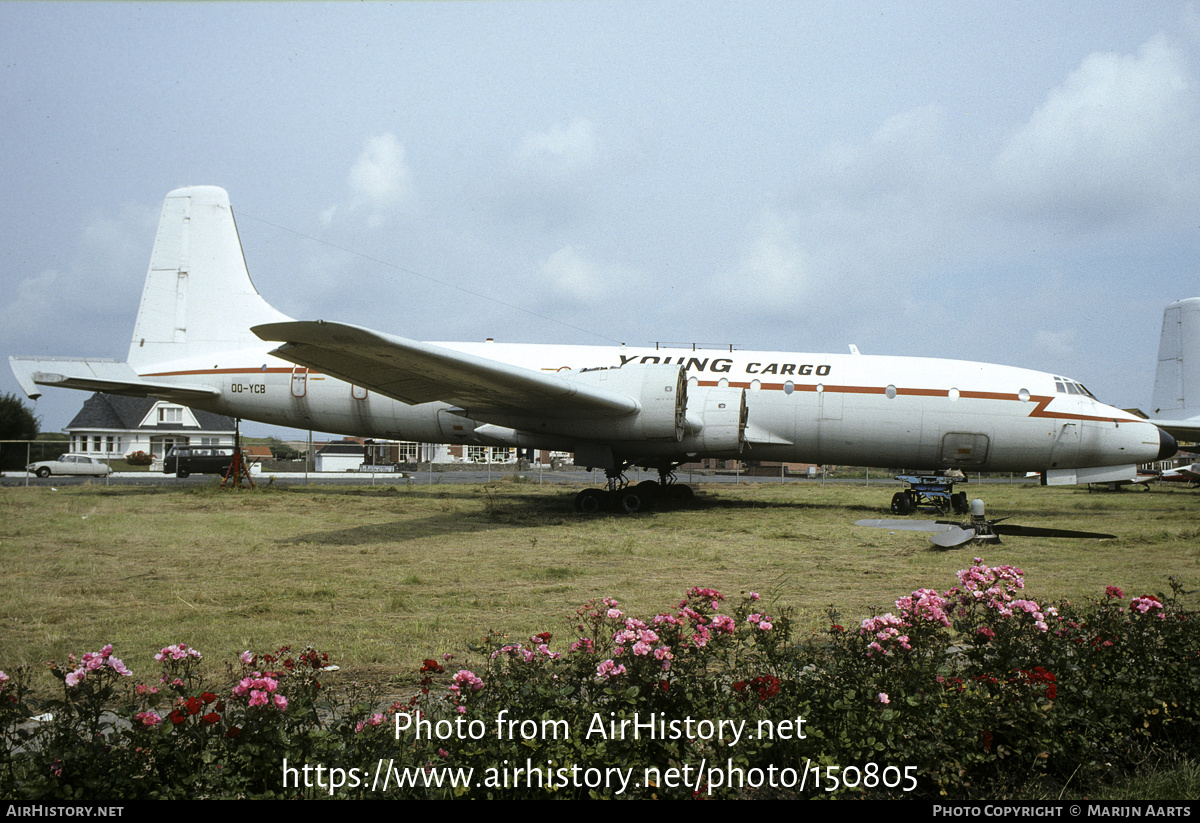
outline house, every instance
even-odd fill
[[[161,459],[173,445],[210,445],[233,446],[236,422],[230,417],[193,409],[178,404],[149,398],[136,398],[96,393],[91,396],[65,429],[70,438],[70,451],[77,453],[99,454],[119,459],[137,451],[142,451]]]

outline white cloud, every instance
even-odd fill
[[[634,273],[619,265],[598,263],[588,260],[571,245],[566,245],[553,253],[543,262],[540,268],[543,277],[556,295],[569,301],[592,303],[610,299],[612,295],[621,293],[635,281]]]
[[[811,264],[799,242],[799,219],[797,215],[768,210],[762,213],[750,229],[751,234],[734,282],[723,284],[722,293],[729,295],[732,303],[746,309],[776,309],[801,303],[810,295],[813,286]]]
[[[362,150],[346,176],[351,195],[344,210],[353,216],[365,214],[366,226],[373,228],[383,224],[389,214],[396,210],[412,209],[415,205],[417,194],[411,171],[407,165],[405,148],[393,133],[385,133],[369,137],[364,143]],[[319,212],[318,219],[322,225],[330,225],[342,209],[337,203]]]
[[[70,295],[69,291],[55,286],[59,280],[59,273],[51,268],[21,280],[16,286],[14,298],[3,308],[8,333],[12,338],[23,337],[47,326],[57,326],[64,295]]]
[[[927,265],[952,238],[961,239],[964,167],[951,161],[945,149],[945,114],[938,105],[923,105],[891,115],[861,141],[835,143],[815,157],[801,159],[795,192],[786,206],[766,206],[748,223],[746,244],[739,260],[729,272],[717,274],[712,281],[736,310],[778,316],[816,310],[823,316],[847,303],[846,296],[854,294],[856,303],[875,299],[895,310],[893,290],[889,287],[898,278],[917,284],[930,276]]]
[[[1037,330],[1034,336],[1035,350],[1057,360],[1068,361],[1075,355],[1075,347],[1074,343],[1076,334],[1075,329],[1062,329],[1057,331]]]
[[[515,153],[514,158],[517,167],[543,182],[562,183],[597,166],[600,155],[600,143],[592,123],[585,118],[575,117],[568,126],[556,124],[546,131],[527,133]]]
[[[797,227],[814,264],[843,287],[872,285],[858,278],[890,278],[900,266],[920,266],[953,238],[960,241],[969,176],[963,163],[953,161],[946,149],[946,117],[940,106],[930,104],[899,112],[886,118],[868,138],[857,143],[838,143],[800,170],[796,199]]]
[[[403,146],[393,134],[387,133],[369,138],[348,176],[352,191],[357,199],[373,207],[386,207],[411,191],[411,177],[405,163],[405,151]]]
[[[931,104],[900,112],[887,118],[868,140],[858,144],[836,143],[801,176],[805,181],[841,191],[857,191],[860,195],[876,198],[895,195],[902,192],[925,191],[952,177],[951,168],[944,156],[945,114],[939,106]]]
[[[85,226],[82,239],[86,249],[87,260],[98,261],[110,269],[121,272],[122,279],[132,283],[140,284],[145,275],[145,267],[149,257],[151,246],[147,244],[147,238],[153,238],[160,215],[159,208],[126,204],[115,217],[97,217]]]
[[[1134,56],[1099,51],[1088,56],[1060,87],[1055,88],[1023,127],[1011,136],[992,166],[998,187],[1007,200],[1022,210],[1039,212],[1048,210],[1077,216],[1098,215],[1113,217],[1165,201],[1171,208],[1178,205],[1178,196],[1192,197],[1191,187],[1196,175],[1197,126],[1198,118],[1195,82],[1182,52],[1160,35],[1145,43]]]
[[[121,355],[128,344],[158,218],[158,207],[127,204],[114,211],[94,214],[76,230],[75,239],[62,254],[66,257],[61,266],[17,271],[15,285],[7,290],[0,304],[0,313],[7,319],[0,331],[0,345],[13,353],[65,355]]]

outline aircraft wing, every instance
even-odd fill
[[[322,321],[295,321],[254,326],[251,330],[264,340],[284,343],[271,352],[275,356],[314,369],[411,405],[439,401],[458,406],[470,417],[485,418],[489,413],[550,418],[618,418],[637,413],[640,404],[626,394],[587,385],[555,373],[541,372],[347,324]]]
[[[10,356],[10,365],[20,385],[29,397],[36,399],[41,395],[39,385],[102,392],[118,395],[141,397],[154,397],[184,404],[219,396],[219,391],[212,387],[145,380],[127,363],[109,359]]]

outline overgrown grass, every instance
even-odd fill
[[[1195,491],[1170,489],[1112,494],[1000,484],[971,487],[988,501],[990,515],[1018,523],[1112,532],[1116,541],[1008,538],[1002,546],[946,552],[933,550],[921,534],[855,528],[855,518],[884,516],[892,487],[802,483],[701,487],[697,506],[686,509],[661,508],[643,516],[579,516],[570,509],[574,489],[498,481],[485,486],[261,487],[256,491],[224,492],[214,484],[190,490],[100,486],[0,489],[2,583],[0,598],[0,666],[33,665],[112,641],[131,661],[180,641],[222,658],[286,643],[324,648],[349,670],[376,680],[406,676],[425,656],[462,649],[492,629],[519,635],[561,628],[578,604],[593,597],[614,596],[631,609],[648,611],[694,584],[732,592],[755,589],[795,610],[797,625],[817,627],[831,603],[850,621],[887,609],[898,594],[951,578],[977,554],[1024,568],[1042,599],[1079,598],[1113,583],[1137,593],[1163,590],[1169,573],[1199,582]]]

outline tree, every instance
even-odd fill
[[[5,394],[0,399],[0,441],[13,440],[32,440],[38,435],[39,421],[21,399],[13,394]],[[0,442],[0,468],[7,470],[18,470],[26,464],[27,448],[19,444]]]
[[[40,421],[18,396],[10,393],[0,397],[0,440],[32,440],[37,436]]]
[[[296,460],[304,458],[304,453],[284,443],[274,436],[266,438],[266,445],[270,448],[273,458],[279,460]]]

